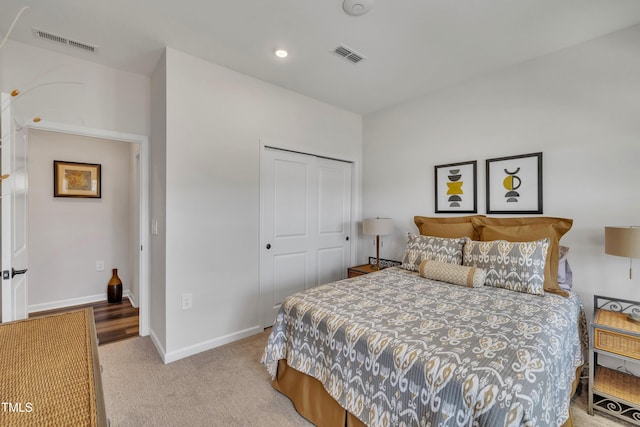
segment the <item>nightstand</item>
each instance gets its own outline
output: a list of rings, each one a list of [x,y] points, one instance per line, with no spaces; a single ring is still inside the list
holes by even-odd
[[[376,257],[369,257],[369,263],[361,265],[348,268],[348,278],[354,277],[374,272],[379,270],[373,268],[376,262]],[[381,269],[396,266],[402,265],[402,261],[397,261],[385,259],[380,258],[380,263]]]
[[[623,361],[627,361],[640,364],[640,324],[629,319],[626,314],[633,311],[640,312],[640,302],[595,295],[593,319],[590,326],[589,398],[588,412],[592,415],[594,410],[602,411],[627,421],[633,424],[640,425],[640,378],[619,370],[611,369],[598,364],[598,355],[605,355]]]
[[[361,265],[348,268],[348,278],[350,278],[378,271],[377,269],[373,269],[374,266],[370,264],[365,264]]]

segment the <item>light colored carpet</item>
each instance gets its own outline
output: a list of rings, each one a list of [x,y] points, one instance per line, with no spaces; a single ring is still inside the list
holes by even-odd
[[[103,367],[103,384],[107,413],[112,427],[131,426],[239,426],[310,427],[310,423],[298,415],[290,401],[271,387],[269,375],[259,362],[268,336],[268,331],[258,335],[166,365],[163,364],[150,339],[140,337],[105,345],[99,347],[100,361]],[[580,396],[575,397],[572,407],[576,427],[604,427],[630,425],[606,416],[598,414],[591,416],[586,413],[586,387]]]

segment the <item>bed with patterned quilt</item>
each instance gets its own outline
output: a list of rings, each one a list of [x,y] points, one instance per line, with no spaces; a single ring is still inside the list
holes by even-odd
[[[462,237],[410,236],[401,266],[315,287],[287,297],[282,304],[272,329],[262,360],[273,380],[274,387],[290,397],[301,414],[318,425],[415,426],[552,426],[571,425],[569,406],[586,353],[587,332],[584,312],[579,296],[572,291],[544,292],[552,244],[558,245],[559,238],[516,241],[497,239],[482,241],[477,234]],[[344,417],[330,422],[319,396],[304,389],[302,379],[315,382],[320,394],[326,394],[335,407],[344,411]],[[287,387],[281,377],[285,370],[297,376]]]

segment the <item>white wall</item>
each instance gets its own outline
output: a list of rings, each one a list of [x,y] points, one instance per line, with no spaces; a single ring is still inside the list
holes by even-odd
[[[166,227],[165,215],[166,211],[166,181],[167,169],[166,164],[167,138],[166,131],[167,127],[166,70],[166,55],[162,56],[151,78],[151,111],[152,123],[150,139],[150,174],[149,181],[150,204],[149,208],[151,222],[156,223],[159,233],[150,235],[150,294],[149,298],[150,334],[161,355],[165,355],[166,339],[166,235],[164,231]]]
[[[146,76],[125,72],[51,51],[8,40],[2,51],[4,67],[2,90],[8,93],[17,88],[22,94],[14,100],[14,108],[28,120],[38,115],[44,120],[93,128],[146,135],[150,132],[150,79]],[[67,84],[74,81],[81,84]]]
[[[229,341],[257,331],[260,320],[258,267],[259,261],[259,139],[265,139],[274,144],[300,148],[305,151],[356,161],[358,186],[362,143],[362,117],[171,49],[166,50],[166,231],[166,272],[166,361],[170,361]],[[193,309],[186,311],[181,310],[181,293],[193,293]]]
[[[460,85],[366,116],[364,122],[363,217],[390,216],[396,221],[395,235],[386,237],[382,257],[401,259],[404,249],[406,231],[418,232],[412,220],[414,215],[443,216],[434,214],[434,165],[478,159],[478,213],[485,213],[485,159],[543,151],[544,215],[574,218],[573,228],[561,241],[570,247],[569,261],[574,273],[574,286],[590,314],[594,293],[640,300],[640,260],[634,279],[628,280],[628,259],[604,255],[604,225],[640,225],[640,81],[640,24],[629,29],[547,56],[483,76]],[[360,255],[362,261],[375,250],[362,243]]]
[[[0,88],[4,88],[4,48],[3,48],[1,49],[0,50]],[[1,38],[4,35],[0,35]]]
[[[106,300],[107,284],[112,274],[111,269],[116,267],[123,284],[123,290],[129,293],[132,280],[131,252],[131,171],[132,155],[129,143],[125,143],[31,129],[29,133],[29,172],[28,222],[29,272],[28,305],[31,312],[101,300]],[[102,197],[98,199],[53,197],[53,160],[102,164]],[[96,271],[97,260],[104,260],[104,271]]]
[[[129,221],[130,227],[129,244],[131,256],[131,267],[129,299],[135,307],[139,306],[140,289],[139,274],[141,266],[140,265],[139,253],[141,244],[140,239],[141,234],[140,225],[140,219],[141,211],[140,207],[141,193],[141,163],[140,144],[128,143],[130,152],[130,175],[131,179],[129,183],[130,189],[130,206]]]

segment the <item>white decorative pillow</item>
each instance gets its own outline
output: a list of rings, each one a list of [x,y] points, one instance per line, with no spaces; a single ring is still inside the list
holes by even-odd
[[[432,260],[460,265],[462,262],[462,249],[466,238],[447,238],[409,234],[407,246],[402,262],[402,268],[412,271],[418,271],[420,264],[423,260]]]
[[[544,295],[544,271],[546,258],[550,242],[549,238],[530,242],[510,242],[503,240],[480,242],[468,239],[464,246],[463,265],[484,268],[487,272],[485,285],[536,295]]]
[[[428,260],[424,260],[420,265],[419,270],[419,274],[423,277],[430,279],[468,287],[479,287],[485,285],[486,275],[486,270],[480,268]]]

